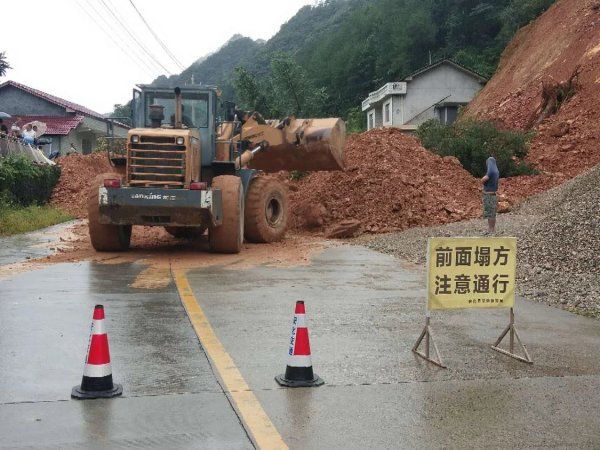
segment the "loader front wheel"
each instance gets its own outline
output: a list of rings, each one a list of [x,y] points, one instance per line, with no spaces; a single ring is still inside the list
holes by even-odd
[[[101,224],[99,221],[99,187],[103,186],[104,179],[120,179],[121,175],[114,173],[108,173],[97,176],[94,180],[88,192],[88,227],[90,239],[93,247],[98,251],[124,251],[128,249],[130,245],[132,225],[123,225]]]
[[[240,177],[229,175],[224,175],[213,178],[212,188],[221,189],[222,199],[222,223],[218,226],[212,226],[209,230],[209,247],[211,252],[220,253],[239,253],[242,248],[244,234],[244,199],[242,183]]]
[[[250,184],[246,198],[245,217],[245,236],[248,241],[258,243],[265,243],[281,241],[284,237],[288,226],[288,201],[287,190],[282,182],[272,177],[262,176],[253,179]]]

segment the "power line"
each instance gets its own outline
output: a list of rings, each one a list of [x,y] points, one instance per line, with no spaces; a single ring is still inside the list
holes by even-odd
[[[140,50],[129,42],[128,40],[122,37],[118,29],[114,25],[114,23],[110,22],[94,5],[92,0],[86,0],[88,6],[92,9],[96,16],[100,18],[106,26],[116,37],[139,63],[147,68],[152,76],[155,76],[157,71],[160,71],[160,67],[152,61],[147,61],[143,54],[141,54]],[[109,36],[112,38],[112,34]]]
[[[168,76],[173,74],[146,48],[121,20],[118,16],[107,4],[104,0],[99,0],[106,9],[115,19],[127,33],[146,54],[150,59],[160,66],[163,70],[167,72]]]
[[[151,34],[160,45],[166,53],[171,59],[181,70],[185,70],[185,66],[179,61],[154,31],[138,9],[132,0],[128,0]]]
[[[156,64],[152,64],[151,65],[152,61],[147,61],[137,48],[134,46],[132,46],[128,40],[123,38],[116,27],[114,27],[114,24],[107,19],[94,5],[93,0],[86,0],[88,5],[93,11],[95,15],[101,19],[106,26],[116,37],[133,56],[138,62],[146,67],[154,76],[157,71],[160,71],[160,67]]]
[[[75,0],[77,4],[80,8],[98,27],[121,51],[124,54],[131,59],[136,59],[137,57],[137,62],[135,61],[139,68],[146,72],[149,76],[154,76],[150,67],[134,53],[131,53],[130,49],[125,49],[112,35],[112,34],[105,29],[97,20],[83,5],[79,0]]]

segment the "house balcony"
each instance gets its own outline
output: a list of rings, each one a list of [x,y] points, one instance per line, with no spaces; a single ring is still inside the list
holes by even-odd
[[[402,95],[406,94],[407,90],[407,82],[391,82],[386,84],[376,91],[370,93],[367,99],[362,102],[362,111],[365,111],[369,109],[374,105],[387,97],[391,95]]]

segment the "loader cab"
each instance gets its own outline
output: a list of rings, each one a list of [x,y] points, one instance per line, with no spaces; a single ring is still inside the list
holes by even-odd
[[[192,133],[198,132],[201,146],[201,164],[204,168],[210,166],[215,156],[215,122],[217,103],[217,89],[212,86],[181,86],[182,107],[183,105],[182,122]],[[164,109],[164,116],[160,127],[168,128],[174,126],[176,98],[173,88],[164,88],[147,85],[137,85],[133,92],[132,109],[132,122],[134,128],[149,128],[153,127],[150,115],[151,105],[161,105]]]

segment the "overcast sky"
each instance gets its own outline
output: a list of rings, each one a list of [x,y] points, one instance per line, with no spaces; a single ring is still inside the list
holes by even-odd
[[[25,2],[2,2],[2,22],[0,26],[0,51],[4,51],[12,68],[0,81],[13,80],[80,104],[102,113],[111,112],[115,103],[124,103],[130,99],[132,86],[139,83],[148,83],[161,74],[178,73],[182,70],[152,36],[134,9],[130,0],[29,0]],[[166,1],[132,0],[134,4],[166,47],[178,62],[187,67],[200,57],[215,51],[233,35],[238,33],[256,39],[268,39],[305,4],[313,4],[314,0],[243,0],[195,1],[173,0]]]

